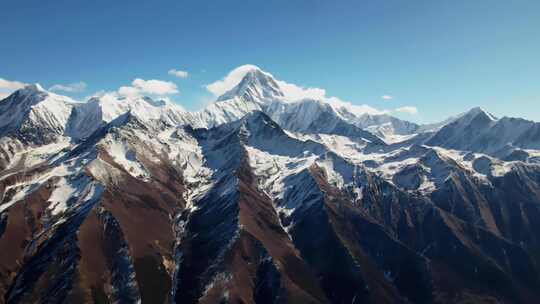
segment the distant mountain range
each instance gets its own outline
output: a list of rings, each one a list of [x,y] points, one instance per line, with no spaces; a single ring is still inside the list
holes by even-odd
[[[46,91],[38,85],[28,85],[0,102],[0,303],[429,303],[540,303],[540,123],[517,118],[497,118],[479,107],[438,124],[420,125],[385,114],[367,113],[359,107],[333,100],[287,100],[276,78],[254,67],[238,84],[200,112],[189,112],[170,102],[142,97],[129,98],[108,94],[81,102]]]

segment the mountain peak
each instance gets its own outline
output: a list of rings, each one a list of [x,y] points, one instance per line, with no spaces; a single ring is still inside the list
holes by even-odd
[[[35,83],[34,84],[30,84],[26,85],[24,88],[20,89],[27,92],[46,92],[46,91],[39,83]]]
[[[222,101],[231,99],[235,97],[242,97],[254,101],[260,101],[264,99],[275,99],[282,98],[284,95],[277,82],[272,75],[261,70],[261,69],[253,65],[246,73],[238,84],[230,90],[218,98],[217,101]]]
[[[41,100],[45,98],[49,93],[40,85],[36,83],[34,84],[29,84],[20,89],[16,90],[18,91],[13,92],[11,96],[16,96],[15,98],[19,100],[21,100],[20,98],[24,98],[22,100],[26,100],[28,98],[26,97],[35,96],[40,98],[32,98]]]
[[[476,118],[476,117],[480,116],[489,120],[493,121],[497,120],[497,118],[482,108],[478,106],[479,107],[475,107],[466,112],[463,116],[464,117]]]
[[[7,100],[0,105],[0,136],[13,136],[24,142],[36,144],[44,144],[52,142],[64,133],[68,121],[72,110],[76,103],[75,101],[67,97],[50,93],[45,90],[38,84],[31,84],[14,92]]]

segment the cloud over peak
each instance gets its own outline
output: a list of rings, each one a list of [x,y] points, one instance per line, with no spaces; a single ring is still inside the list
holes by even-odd
[[[52,91],[62,91],[71,93],[82,92],[86,89],[87,85],[85,82],[75,82],[77,83],[63,84],[56,84],[50,87],[49,90]]]
[[[381,111],[367,105],[353,105],[349,102],[343,101],[336,97],[327,96],[327,93],[325,89],[314,87],[305,87],[284,81],[275,79],[272,74],[261,70],[259,67],[251,64],[245,64],[234,69],[221,79],[205,86],[206,89],[216,97],[221,96],[239,84],[245,75],[251,71],[257,70],[271,77],[275,80],[283,94],[285,100],[293,102],[305,99],[323,100],[335,106],[345,106],[359,113],[382,114],[387,112],[385,111]]]
[[[187,78],[189,75],[190,74],[186,71],[179,70],[175,69],[170,69],[168,72],[169,75],[174,76],[180,78]]]
[[[2,99],[8,96],[13,92],[26,86],[26,84],[22,82],[16,81],[12,81],[2,78],[0,78],[0,99]]]
[[[224,77],[220,80],[214,82],[205,86],[206,89],[215,96],[220,96],[224,94],[230,90],[238,84],[243,78],[247,73],[253,70],[261,70],[257,66],[248,64],[237,67],[230,72]]]
[[[412,106],[405,106],[401,107],[394,109],[395,112],[409,114],[414,115],[418,113],[418,109],[416,107]]]
[[[132,81],[131,86],[123,86],[118,89],[118,93],[119,95],[131,97],[143,95],[155,95],[159,96],[176,94],[180,92],[179,91],[176,85],[172,82],[152,79],[150,80],[145,80],[140,78],[136,78],[136,79]]]

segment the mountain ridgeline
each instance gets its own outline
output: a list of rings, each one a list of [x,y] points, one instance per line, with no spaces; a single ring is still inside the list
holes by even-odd
[[[0,101],[0,303],[478,303],[540,303],[540,123],[514,118],[497,118],[478,107],[439,124],[419,125],[384,114],[368,113],[351,104],[317,99],[289,100],[271,74],[254,68],[233,88],[201,111],[191,113],[172,103],[143,97],[127,98],[108,93],[81,103],[45,90],[38,85],[29,85]]]

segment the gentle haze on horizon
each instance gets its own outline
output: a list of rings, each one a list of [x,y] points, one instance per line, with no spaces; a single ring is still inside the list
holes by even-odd
[[[274,75],[277,79],[305,87],[326,89],[326,96],[334,96],[354,104],[366,104],[381,110],[388,110],[398,117],[417,122],[436,122],[479,105],[497,116],[514,116],[540,121],[540,1],[404,1],[400,0],[356,1],[101,1],[4,1],[0,6],[0,96],[7,94],[24,83],[39,83],[49,90],[81,100],[99,91],[141,92],[168,97],[189,110],[198,110],[215,98],[205,87],[221,79],[238,66],[253,64]]]

